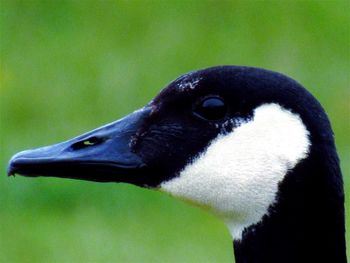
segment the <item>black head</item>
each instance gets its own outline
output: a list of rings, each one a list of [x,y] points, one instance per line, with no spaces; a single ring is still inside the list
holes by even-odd
[[[232,66],[220,66],[192,72],[182,76],[172,82],[159,93],[148,105],[120,120],[92,131],[60,144],[22,152],[16,155],[11,159],[8,170],[8,175],[17,174],[28,176],[52,176],[106,182],[126,182],[142,186],[158,187],[160,183],[178,175],[182,168],[202,152],[218,134],[225,134],[251,118],[254,109],[263,104],[270,103],[276,103],[300,116],[310,132],[312,140],[333,142],[333,139],[328,120],[318,102],[303,87],[293,80],[279,73],[256,68]]]
[[[224,219],[236,240],[235,245],[238,262],[345,262],[344,217],[344,200],[341,175],[330,124],[326,115],[317,100],[297,82],[279,73],[251,67],[221,66],[188,73],[171,82],[146,106],[120,120],[59,144],[18,153],[9,162],[8,175],[18,174],[26,176],[51,176],[105,182],[125,182],[145,187],[159,188],[176,196],[210,208]],[[327,253],[318,253],[319,248]]]

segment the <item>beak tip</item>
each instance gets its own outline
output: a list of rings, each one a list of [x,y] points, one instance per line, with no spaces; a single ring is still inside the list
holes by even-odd
[[[15,176],[16,172],[16,159],[15,157],[17,156],[13,156],[10,160],[8,164],[7,171],[7,176]]]
[[[27,152],[28,151],[23,151],[16,154],[9,160],[7,170],[7,176],[16,176],[14,175],[19,173],[18,172],[21,166],[23,159],[24,158],[22,158],[25,152]]]
[[[15,170],[11,163],[10,163],[7,169],[7,175],[8,177],[13,176],[15,176]]]

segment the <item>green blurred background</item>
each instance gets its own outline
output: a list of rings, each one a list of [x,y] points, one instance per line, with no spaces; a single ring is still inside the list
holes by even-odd
[[[349,68],[350,10],[348,1],[247,2],[191,1],[36,1],[26,0],[20,1],[0,0],[0,80],[1,134],[0,177],[0,261],[7,262],[233,262],[232,243],[224,224],[209,214],[159,193],[121,184],[101,184],[79,181],[42,178],[6,178],[6,166],[11,155],[21,150],[59,142],[114,120],[144,105],[170,81],[185,72],[214,65],[227,64],[249,65],[266,68],[285,73],[305,85],[323,104],[333,124],[345,182],[347,208],[350,203],[350,166],[349,123],[350,101]],[[347,219],[348,255],[349,251],[350,215]]]

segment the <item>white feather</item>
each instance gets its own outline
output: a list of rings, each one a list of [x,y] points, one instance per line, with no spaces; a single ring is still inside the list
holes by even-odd
[[[200,206],[207,207],[225,221],[234,239],[240,239],[243,231],[247,227],[259,222],[268,211],[269,206],[274,203],[278,189],[278,184],[282,181],[289,170],[293,169],[298,162],[307,157],[310,145],[309,133],[299,116],[283,108],[277,104],[265,104],[255,109],[253,118],[248,122],[242,124],[226,135],[220,135],[212,141],[205,151],[198,156],[192,163],[188,165],[180,172],[179,176],[161,184],[161,190]]]

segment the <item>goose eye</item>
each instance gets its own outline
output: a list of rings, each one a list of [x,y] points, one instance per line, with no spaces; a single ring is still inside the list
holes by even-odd
[[[219,97],[207,97],[201,101],[195,106],[193,111],[196,116],[198,116],[203,119],[213,121],[223,119],[226,115],[227,111],[227,107],[224,101]]]

